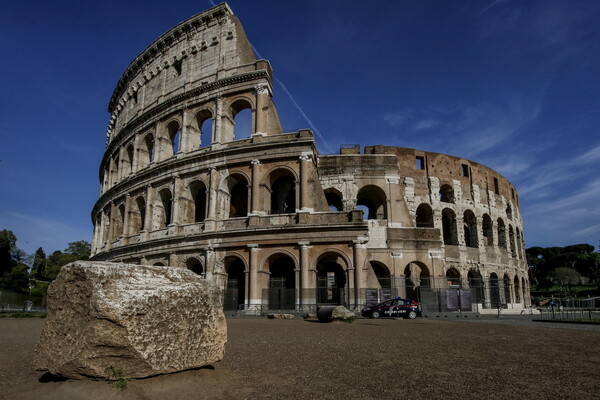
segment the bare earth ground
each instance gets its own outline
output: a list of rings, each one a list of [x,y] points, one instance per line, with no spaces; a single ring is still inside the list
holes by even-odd
[[[31,363],[33,350],[44,320],[0,319],[0,399],[9,399],[318,399],[514,399],[600,399],[600,331],[537,327],[532,323],[519,325],[479,322],[475,323],[420,319],[414,320],[359,320],[352,324],[336,323],[324,324],[299,320],[228,319],[229,339],[224,360],[211,369],[207,368],[129,382],[127,388],[122,391],[102,381],[85,380],[42,383],[38,381],[42,374],[33,370]]]

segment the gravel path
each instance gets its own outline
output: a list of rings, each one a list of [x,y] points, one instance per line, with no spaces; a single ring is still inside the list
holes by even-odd
[[[123,392],[102,381],[74,381],[38,383],[40,375],[30,365],[32,350],[42,325],[43,320],[0,320],[0,398],[11,399],[203,399],[379,399],[383,398],[436,399],[505,399],[524,398],[547,399],[581,399],[600,398],[600,336],[597,331],[548,328],[536,326],[508,324],[507,320],[478,320],[474,323],[420,318],[416,320],[359,320],[352,324],[335,323],[327,324],[297,320],[228,319],[229,339],[224,360],[211,369],[202,369],[129,382],[128,386]]]

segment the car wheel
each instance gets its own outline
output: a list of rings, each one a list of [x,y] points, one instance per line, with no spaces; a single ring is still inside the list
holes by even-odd
[[[415,319],[417,317],[417,313],[414,311],[409,311],[408,315],[406,316],[410,319]]]
[[[375,319],[378,319],[381,315],[379,311],[375,310],[373,310],[371,314],[371,317]]]

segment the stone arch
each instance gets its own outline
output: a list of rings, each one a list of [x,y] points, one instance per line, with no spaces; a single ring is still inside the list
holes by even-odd
[[[513,301],[511,293],[511,280],[509,276],[505,273],[503,278],[504,298],[504,302],[507,303],[513,303]]]
[[[491,308],[498,308],[501,303],[500,291],[500,287],[498,275],[495,273],[491,273],[489,279],[490,300],[490,304]]]
[[[324,190],[324,191],[327,202],[329,207],[329,211],[344,211],[343,202],[343,197],[342,193],[338,190],[334,188],[328,188]]]
[[[197,258],[195,257],[189,257],[185,262],[185,267],[200,276],[205,277],[205,272],[206,272],[202,262]]]
[[[452,268],[448,268],[445,275],[448,286],[453,285],[461,285],[461,275],[459,271],[454,267],[450,267]]]
[[[272,169],[268,176],[271,200],[270,205],[271,214],[275,214],[294,213],[296,210],[296,176],[293,170],[282,167]]]
[[[473,302],[475,303],[486,304],[486,299],[484,281],[481,274],[478,269],[470,269],[468,272],[467,277],[469,285],[471,292],[474,297]]]
[[[131,218],[132,232],[136,234],[141,231],[145,229],[146,209],[146,202],[144,196],[138,196],[135,200],[135,211],[131,214]]]
[[[268,269],[269,278],[268,287],[268,303],[270,309],[283,309],[287,310],[295,308],[296,294],[296,274],[297,264],[295,259],[288,254],[283,252],[273,252],[267,259],[263,267]]]
[[[381,289],[392,289],[392,283],[391,274],[389,269],[386,265],[381,262],[377,261],[370,261],[370,265],[376,277],[378,282]]]
[[[123,167],[122,176],[125,177],[131,174],[133,171],[134,155],[135,151],[133,143],[129,143],[125,148],[125,156],[123,160]]]
[[[214,114],[212,110],[208,108],[204,108],[195,113],[195,121],[197,126],[198,132],[198,147],[206,147],[211,145],[214,140],[214,124],[213,122]]]
[[[231,101],[229,108],[229,113],[231,120],[231,140],[236,140],[250,137],[254,132],[254,112],[255,108],[254,103],[250,98],[243,96],[239,96]],[[240,121],[240,117],[244,119]],[[244,129],[244,132],[240,131]]]
[[[511,224],[509,224],[509,240],[511,256],[514,258],[517,256],[515,242],[515,236],[513,228]]]
[[[452,209],[448,208],[444,208],[442,211],[442,226],[443,240],[445,245],[458,245],[457,224],[456,219],[456,215]]]
[[[523,258],[522,248],[521,246],[522,240],[520,231],[518,227],[516,227],[516,243],[515,243],[518,256],[519,260]]]
[[[484,213],[482,219],[482,228],[484,239],[484,244],[487,246],[493,246],[493,226],[491,218],[487,213]]]
[[[454,191],[452,186],[448,184],[443,184],[440,188],[439,194],[439,198],[441,202],[451,203],[455,203],[455,198]]]
[[[189,203],[187,215],[187,221],[197,223],[202,222],[205,220],[207,213],[207,188],[204,182],[200,180],[194,180],[188,185],[191,202]]]
[[[316,260],[317,284],[317,304],[345,304],[347,295],[346,291],[350,277],[347,276],[347,272],[348,260],[340,253],[336,251],[326,251],[319,256]]]
[[[223,217],[227,218],[247,217],[248,212],[249,196],[248,191],[249,185],[249,181],[246,175],[240,172],[233,172],[223,180],[221,195],[225,195],[223,211],[229,213]]]
[[[478,247],[477,222],[477,220],[474,214],[471,210],[466,210],[463,215],[463,223],[464,239],[466,247]]]
[[[358,192],[356,201],[357,207],[361,206],[365,207],[367,211],[367,215],[364,215],[364,219],[374,220],[375,219],[381,220],[382,219],[387,219],[387,202],[386,195],[383,189],[375,185],[365,185]]]
[[[504,222],[502,218],[498,218],[497,221],[498,242],[498,247],[506,249],[506,228]]]
[[[427,288],[431,287],[431,276],[429,268],[424,263],[417,261],[412,261],[407,264],[404,270],[404,277],[406,292],[406,298],[420,302],[421,288]]]
[[[125,206],[124,204],[120,204],[118,207],[118,219],[116,228],[116,232],[115,232],[117,236],[124,236],[125,232],[125,219],[126,215]]]
[[[506,208],[506,215],[508,220],[512,220],[513,219],[513,215],[512,208],[510,204],[508,204]]]
[[[520,281],[518,277],[519,276],[515,276],[513,282],[514,291],[515,297],[515,303],[521,303],[521,288]]]
[[[224,266],[223,272],[226,274],[227,278],[225,286],[224,301],[223,306],[225,310],[238,310],[244,307],[246,296],[246,275],[247,267],[245,259],[234,253],[226,255],[223,262]]]
[[[166,125],[166,139],[168,140],[169,146],[164,149],[165,153],[165,158],[171,157],[176,154],[180,151],[181,137],[181,133],[180,124],[177,120],[173,120]]]
[[[145,166],[153,162],[155,158],[155,150],[156,148],[155,143],[155,139],[153,133],[149,133],[144,136],[144,141],[143,152],[146,157],[141,157],[140,163]]]
[[[173,199],[172,195],[171,190],[167,188],[164,188],[159,191],[159,201],[157,205],[160,210],[159,219],[157,222],[158,230],[164,228],[173,223],[172,217],[173,205]]]
[[[417,207],[416,214],[416,227],[421,228],[434,228],[434,213],[430,205],[426,203],[422,203]]]

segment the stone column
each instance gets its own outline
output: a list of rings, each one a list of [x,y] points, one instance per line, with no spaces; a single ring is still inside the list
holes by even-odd
[[[309,282],[309,242],[299,242],[298,245],[300,249],[300,296],[301,306],[304,308],[308,308],[308,306],[315,303],[315,299],[314,292],[311,297]]]
[[[252,168],[251,179],[251,196],[250,194],[251,202],[251,210],[250,214],[255,215],[259,215],[260,201],[260,187],[259,183],[260,179],[260,166],[261,164],[259,160],[255,159],[251,161]]]
[[[144,219],[145,223],[143,229],[146,233],[152,231],[152,220],[154,204],[154,188],[149,184],[146,191],[146,207]],[[146,237],[144,234],[144,240]]]
[[[128,242],[128,238],[131,234],[130,221],[131,223],[131,195],[127,192],[125,199],[125,204],[123,227],[123,243],[121,244],[127,244]]]
[[[354,287],[355,307],[359,307],[364,305],[364,294],[361,292],[365,285],[364,282],[364,277],[363,270],[366,259],[367,250],[366,241],[360,239],[354,241],[353,261],[354,267],[354,280],[355,282]]]
[[[256,123],[254,133],[254,135],[263,135],[263,136],[267,134],[267,115],[266,111],[268,107],[269,97],[269,88],[267,84],[263,83],[258,85],[256,89],[256,111],[255,115]]]
[[[181,203],[180,199],[181,187],[180,189],[181,183],[181,178],[178,176],[174,176],[172,184],[172,202],[171,206],[172,208],[171,212],[172,214],[172,218],[171,225],[180,225],[181,221],[180,220],[180,215],[181,215],[180,211]]]
[[[141,146],[143,141],[140,134],[136,134],[133,141],[134,151],[131,169],[132,174],[136,173],[139,168],[138,169],[139,160],[140,154],[139,156]]]
[[[207,194],[208,214],[205,220],[205,231],[213,231],[215,228],[215,223],[217,212],[218,193],[219,179],[219,174],[216,168],[212,167],[211,166],[209,174],[210,176],[209,184],[209,188]]]
[[[311,211],[315,208],[309,207],[310,203],[310,197],[308,179],[309,181],[309,172],[308,163],[312,161],[311,155],[307,154],[303,154],[299,157],[300,169],[300,205],[299,209],[303,211]]]
[[[258,254],[259,248],[258,244],[248,244],[247,246],[249,250],[249,290],[248,307],[256,306],[260,305],[261,301],[258,284]]]

